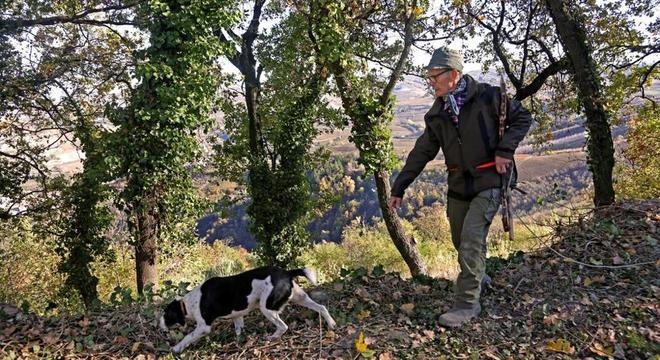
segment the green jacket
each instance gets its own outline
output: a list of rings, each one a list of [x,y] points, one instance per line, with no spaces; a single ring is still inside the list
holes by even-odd
[[[448,112],[444,110],[444,101],[438,97],[424,117],[425,131],[417,140],[407,159],[405,164],[392,186],[391,195],[403,198],[405,190],[421,172],[427,163],[435,158],[439,150],[442,149],[448,171],[448,196],[461,200],[470,200],[482,190],[501,186],[501,177],[493,166],[481,169],[475,168],[482,164],[494,161],[495,154],[512,160],[516,148],[531,126],[532,116],[517,100],[509,99],[504,139],[499,139],[499,121],[498,117],[500,98],[500,88],[477,82],[468,75],[463,75],[467,82],[465,102],[459,113],[458,129],[453,125]]]

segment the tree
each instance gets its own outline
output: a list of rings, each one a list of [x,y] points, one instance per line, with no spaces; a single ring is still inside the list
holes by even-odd
[[[209,117],[217,84],[212,64],[216,58],[229,50],[221,44],[214,34],[215,29],[235,23],[237,15],[230,8],[232,2],[217,0],[169,0],[139,3],[140,27],[150,34],[149,47],[139,53],[139,63],[135,72],[140,83],[130,97],[130,104],[124,108],[116,106],[110,118],[118,128],[113,146],[119,154],[106,160],[119,162],[117,175],[126,178],[126,185],[121,194],[120,204],[129,217],[136,257],[137,290],[141,293],[147,283],[158,284],[156,261],[159,241],[173,238],[178,228],[187,226],[199,215],[200,205],[193,192],[190,167],[199,153],[199,145],[195,136],[198,129],[209,130],[212,123]]]
[[[305,228],[309,221],[313,209],[312,190],[307,175],[312,169],[316,157],[312,149],[312,142],[318,133],[317,127],[323,124],[331,126],[333,115],[322,96],[328,71],[314,59],[312,45],[307,37],[308,28],[307,19],[299,14],[287,12],[285,4],[272,2],[270,12],[278,22],[266,33],[259,29],[265,1],[257,0],[252,3],[252,16],[243,34],[239,36],[232,28],[217,34],[226,43],[240,49],[228,59],[242,73],[243,105],[239,104],[233,91],[226,92],[223,110],[228,138],[217,146],[219,175],[223,178],[242,181],[242,175],[247,172],[247,191],[252,200],[246,211],[251,218],[250,229],[257,239],[257,252],[264,263],[286,266],[294,262],[309,243],[309,235]],[[262,74],[268,77],[262,82]]]
[[[105,6],[100,2],[94,1],[83,4],[66,2],[31,3],[27,4],[6,3],[2,10],[2,23],[0,30],[3,51],[7,55],[2,74],[2,128],[0,135],[6,150],[1,153],[0,162],[3,166],[0,194],[6,202],[0,212],[5,216],[29,216],[36,224],[35,231],[58,235],[58,241],[55,250],[62,260],[58,270],[66,275],[65,292],[76,291],[88,307],[97,299],[96,285],[98,281],[89,268],[93,261],[109,257],[109,241],[104,234],[112,218],[108,208],[112,193],[109,186],[111,179],[104,158],[106,129],[102,120],[105,104],[127,83],[129,69],[132,65],[130,50],[136,46],[131,37],[123,36],[109,25],[131,23],[129,4]],[[63,143],[73,146],[85,154],[82,172],[74,176],[74,180],[53,173],[47,163],[47,153]],[[19,45],[20,51],[12,50],[8,39]]]
[[[614,203],[614,192],[612,180],[612,171],[614,164],[614,152],[610,126],[609,115],[605,108],[605,100],[598,71],[592,55],[593,50],[589,46],[584,27],[581,25],[579,16],[575,9],[572,9],[568,2],[561,0],[548,0],[547,4],[564,48],[571,62],[580,98],[584,108],[589,138],[588,143],[588,163],[594,179],[594,203],[597,207]]]
[[[128,90],[122,81],[128,78],[128,68],[132,67],[131,46],[122,43],[116,33],[102,29],[71,26],[72,42],[81,46],[63,46],[61,50],[68,52],[56,58],[65,60],[62,65],[77,63],[76,71],[68,76],[62,76],[56,83],[59,90],[65,95],[57,105],[53,105],[53,119],[60,124],[68,124],[77,147],[84,155],[81,172],[74,175],[72,181],[61,189],[61,206],[64,216],[56,223],[61,233],[56,251],[62,258],[59,269],[67,275],[66,290],[75,289],[81,296],[86,307],[92,306],[99,296],[96,289],[98,280],[91,270],[91,264],[97,260],[110,260],[114,257],[109,248],[111,241],[106,234],[114,218],[110,210],[110,205],[116,194],[111,184],[114,180],[112,163],[107,161],[113,154],[112,142],[113,132],[107,125],[104,118],[105,105],[114,97],[113,93],[119,90]]]
[[[641,90],[641,96],[647,99],[644,89],[658,62],[647,65],[641,63],[660,50],[651,37],[644,36],[636,24],[635,18],[641,16],[653,16],[653,4],[649,1],[642,1],[632,4],[622,1],[601,2],[581,2],[569,6],[571,11],[566,13],[581,30],[580,36],[571,31],[579,31],[574,26],[568,31],[568,23],[558,24],[548,1],[525,1],[489,2],[460,1],[458,7],[445,10],[446,16],[459,15],[468,24],[461,34],[464,38],[475,34],[478,27],[489,32],[478,48],[469,52],[473,59],[486,59],[486,69],[494,62],[499,62],[516,91],[515,97],[520,100],[527,99],[538,123],[533,133],[539,145],[552,137],[551,132],[554,118],[580,112],[580,106],[585,110],[588,138],[588,162],[595,188],[594,203],[600,206],[614,201],[612,182],[613,150],[610,131],[610,124],[616,111],[623,115],[637,91]],[[585,97],[585,74],[590,72],[598,80],[600,89],[597,102],[602,103],[604,112],[600,113],[596,104],[587,106],[583,101],[594,102]],[[582,55],[591,58],[589,67],[575,68],[577,41],[583,44]],[[568,34],[572,39],[573,48],[570,52],[566,42]],[[649,26],[648,32],[653,35],[658,19]],[[549,97],[553,100],[546,101],[539,97]],[[580,63],[587,66],[587,59]]]
[[[474,48],[466,49],[466,58],[482,64],[483,70],[487,71],[495,65],[505,76],[514,92],[514,98],[520,101],[525,100],[528,107],[534,114],[536,125],[530,132],[536,148],[542,149],[552,137],[552,131],[555,118],[567,116],[567,110],[575,99],[571,92],[571,85],[567,84],[569,65],[568,59],[562,52],[558,53],[554,50],[561,45],[552,27],[551,20],[547,12],[543,1],[464,1],[454,2],[457,6],[447,4],[439,9],[438,17],[461,19],[464,26],[457,31],[457,37],[467,40],[485,32],[486,36]]]
[[[309,16],[313,24],[312,34],[318,45],[318,57],[327,64],[333,75],[344,110],[351,122],[351,140],[357,147],[360,155],[359,162],[365,169],[366,174],[374,176],[381,211],[389,233],[393,241],[413,275],[426,274],[426,268],[412,238],[406,234],[395,211],[387,205],[390,191],[389,182],[390,172],[397,162],[392,147],[390,124],[393,118],[394,97],[391,92],[401,76],[412,68],[409,58],[410,49],[419,39],[426,28],[420,18],[427,6],[426,2],[408,1],[370,1],[362,3],[352,1],[342,2],[322,0],[298,4],[299,11]],[[398,36],[396,41],[385,41],[388,35]],[[385,76],[378,72],[379,67],[391,72]],[[368,60],[377,66],[369,69]]]

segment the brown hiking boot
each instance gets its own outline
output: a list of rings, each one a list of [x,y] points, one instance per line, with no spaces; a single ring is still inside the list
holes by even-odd
[[[439,324],[445,327],[459,327],[464,324],[468,322],[473,318],[477,317],[481,313],[481,308],[480,304],[469,306],[454,306],[451,310],[446,313],[441,315],[438,320]]]

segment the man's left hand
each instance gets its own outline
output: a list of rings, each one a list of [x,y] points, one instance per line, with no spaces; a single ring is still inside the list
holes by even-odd
[[[498,156],[495,156],[495,163],[497,172],[501,174],[505,174],[507,170],[508,167],[512,165],[512,160]]]

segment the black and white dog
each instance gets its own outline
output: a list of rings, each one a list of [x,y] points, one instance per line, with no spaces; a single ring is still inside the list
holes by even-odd
[[[243,317],[252,310],[258,307],[265,317],[278,327],[268,339],[279,338],[289,327],[280,319],[279,313],[289,301],[316,311],[324,318],[330,328],[334,328],[336,324],[324,306],[313,301],[294,281],[295,277],[304,276],[316,285],[316,277],[313,271],[309,269],[284,270],[278,267],[261,267],[232,276],[210,278],[181,298],[177,298],[166,307],[163,315],[160,319],[160,326],[165,332],[170,327],[176,324],[184,325],[186,320],[193,320],[197,327],[170,350],[176,353],[180,352],[185,348],[210,332],[213,321],[218,318],[227,319],[233,319],[236,335],[240,335],[243,324]]]

